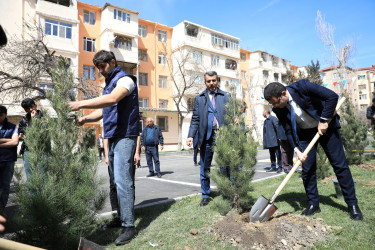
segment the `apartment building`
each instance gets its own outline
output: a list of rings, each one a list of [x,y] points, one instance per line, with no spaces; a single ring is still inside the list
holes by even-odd
[[[179,128],[178,125],[178,114],[175,108],[173,97],[173,88],[174,84],[171,77],[171,73],[173,70],[173,66],[170,60],[172,53],[172,38],[173,28],[157,23],[142,19],[139,19],[138,26],[138,75],[139,97],[139,103],[141,115],[141,124],[143,129],[146,125],[146,121],[149,117],[154,119],[154,123],[160,127],[163,133],[165,150],[175,150],[178,143]]]
[[[237,98],[242,99],[243,95],[241,81],[241,74],[239,62],[240,60],[240,53],[239,38],[187,21],[183,21],[173,28],[172,45],[173,56],[174,76],[177,82],[182,84],[176,88],[187,86],[181,106],[186,115],[182,125],[182,136],[183,146],[186,147],[186,140],[189,128],[195,96],[206,88],[203,76],[206,71],[213,70],[217,72],[221,80],[220,88],[225,91],[230,91],[230,86],[235,86]]]
[[[78,27],[79,21],[77,18],[77,0],[66,1],[52,0],[27,0],[16,0],[14,1],[2,1],[0,4],[0,12],[1,16],[8,17],[2,19],[1,23],[9,38],[17,37],[17,39],[22,41],[27,39],[29,35],[39,36],[42,34],[37,34],[35,30],[29,29],[31,27],[41,27],[45,39],[45,43],[49,49],[55,51],[55,55],[64,57],[69,59],[74,76],[78,77],[78,56],[79,52],[78,45]],[[18,124],[18,122],[25,113],[20,106],[19,100],[28,96],[9,96],[5,104],[9,109],[9,119]],[[53,83],[48,79],[40,79],[39,87],[43,89],[49,89],[53,87]],[[38,105],[53,114],[50,104],[47,100],[41,100]],[[35,34],[30,34],[30,32],[35,32]],[[22,75],[21,71],[19,74]]]
[[[252,116],[252,105],[252,101],[250,97],[249,89],[251,89],[250,74],[250,52],[251,51],[240,48],[240,61],[239,65],[240,67],[241,75],[240,80],[241,78],[242,94],[242,99],[245,103],[246,101],[247,109],[245,115],[245,124],[247,127],[251,127],[254,123],[255,119],[256,118]]]
[[[257,51],[251,52],[250,57],[250,81],[252,86],[251,93],[252,102],[254,113],[255,121],[254,123],[256,127],[257,137],[258,141],[262,141],[262,135],[264,119],[263,114],[264,109],[270,109],[272,108],[264,98],[263,94],[265,86],[269,83],[276,81],[281,83],[286,84],[287,78],[287,71],[290,70],[290,62],[284,59],[262,51]]]

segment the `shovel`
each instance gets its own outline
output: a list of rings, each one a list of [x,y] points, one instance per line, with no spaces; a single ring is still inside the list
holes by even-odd
[[[279,194],[297,169],[302,163],[300,160],[298,160],[279,186],[275,192],[270,200],[266,199],[264,196],[260,196],[256,202],[252,207],[250,214],[250,222],[257,222],[255,221],[263,222],[268,221],[275,212],[277,208],[273,203]],[[303,153],[305,155],[307,155],[311,149],[321,136],[317,133]],[[343,96],[337,104],[335,114],[339,109],[345,100]]]

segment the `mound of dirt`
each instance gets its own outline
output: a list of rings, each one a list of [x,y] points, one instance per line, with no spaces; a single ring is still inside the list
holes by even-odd
[[[245,213],[241,215],[236,214],[231,212],[214,224],[212,228],[217,236],[222,240],[231,242],[231,243],[244,249],[304,249],[319,241],[324,241],[330,232],[334,228],[323,224],[323,218],[311,219],[305,216],[289,214],[281,214],[276,212],[269,222],[259,223],[261,222],[253,223],[249,222],[249,213]]]
[[[375,164],[372,164],[365,163],[357,165],[357,167],[370,171],[375,171]]]

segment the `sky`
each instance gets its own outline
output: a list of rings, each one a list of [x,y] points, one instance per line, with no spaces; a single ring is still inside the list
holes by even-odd
[[[172,27],[185,20],[216,30],[241,39],[240,44],[241,48],[252,51],[261,50],[290,61],[294,65],[301,67],[311,64],[311,60],[319,60],[321,69],[332,65],[332,54],[323,44],[316,31],[316,23],[317,11],[320,11],[325,21],[334,26],[334,39],[336,46],[343,47],[347,41],[351,41],[354,46],[354,52],[349,62],[348,66],[355,68],[369,67],[375,63],[375,26],[373,21],[375,17],[375,0],[303,0],[214,0],[91,0],[80,0],[83,2],[103,7],[106,2],[139,12],[139,18],[145,19]]]

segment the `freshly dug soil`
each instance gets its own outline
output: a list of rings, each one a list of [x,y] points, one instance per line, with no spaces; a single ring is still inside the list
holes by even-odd
[[[331,230],[335,228],[323,224],[324,220],[320,218],[316,219],[309,218],[305,216],[290,214],[281,214],[276,212],[270,221],[264,222],[251,223],[249,220],[249,213],[245,213],[240,215],[231,212],[215,223],[212,228],[216,235],[215,239],[220,240],[228,241],[237,246],[244,249],[304,249],[319,241],[324,241]]]

